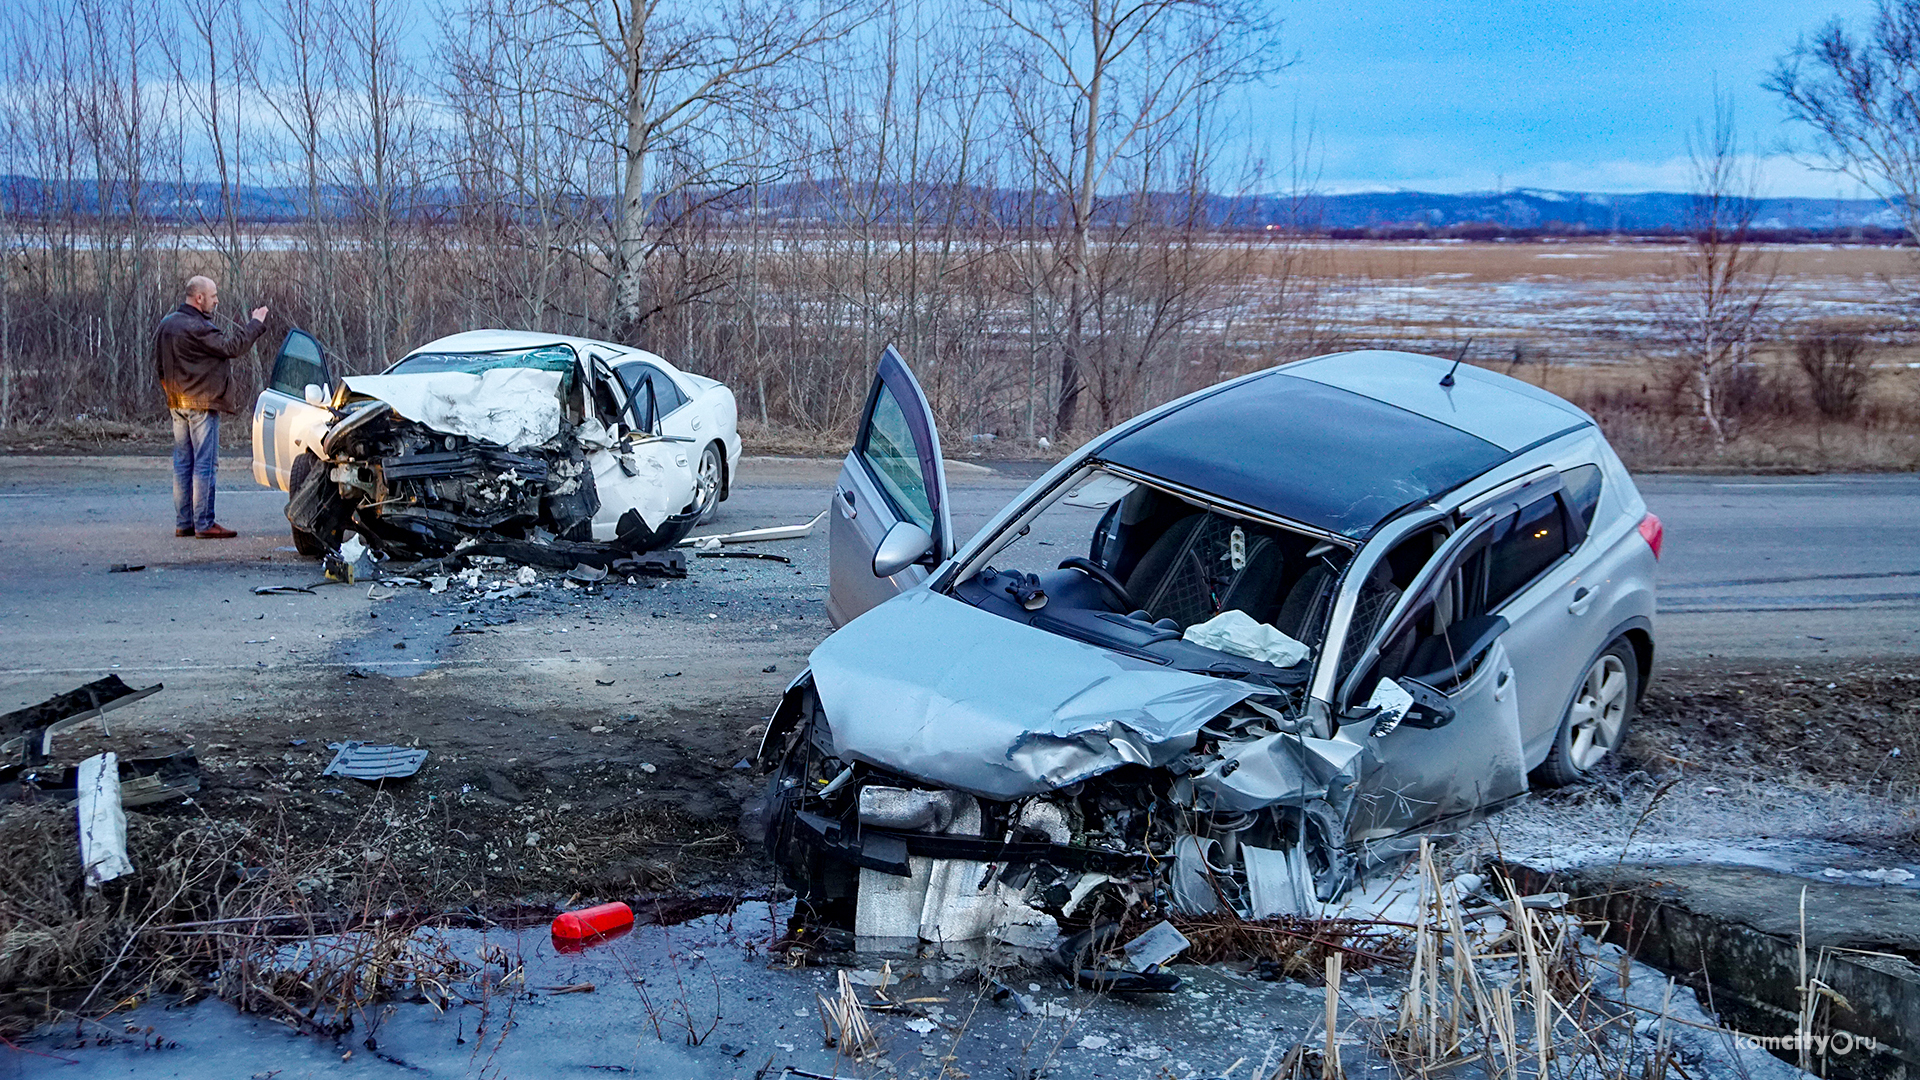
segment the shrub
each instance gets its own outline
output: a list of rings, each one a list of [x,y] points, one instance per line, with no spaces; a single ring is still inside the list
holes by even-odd
[[[1870,377],[1871,354],[1867,340],[1857,333],[1822,331],[1803,336],[1796,344],[1796,361],[1809,380],[1813,404],[1825,418],[1848,421],[1858,415],[1864,393]]]

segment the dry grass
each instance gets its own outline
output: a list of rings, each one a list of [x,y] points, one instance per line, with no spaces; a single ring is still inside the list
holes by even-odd
[[[388,853],[417,841],[428,822],[399,818],[389,800],[382,800],[345,835],[304,842],[270,824],[129,814],[129,853],[137,872],[96,889],[82,886],[75,823],[71,806],[15,803],[0,809],[0,1031],[17,1031],[61,1014],[96,1020],[130,998],[156,993],[215,994],[238,1007],[316,1034],[339,1034],[400,986],[445,1000],[449,982],[473,971],[416,931],[445,919],[425,903],[425,885],[398,867]]]

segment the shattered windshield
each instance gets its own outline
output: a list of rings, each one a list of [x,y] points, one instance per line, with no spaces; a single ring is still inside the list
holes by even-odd
[[[474,352],[416,353],[400,361],[386,374],[417,374],[443,372],[459,372],[475,374],[498,368],[527,368],[558,372],[563,375],[563,381],[570,381],[576,362],[575,355],[570,347],[563,345],[550,345],[516,352]]]
[[[1104,469],[1091,466],[1058,487],[1051,501],[1010,524],[954,588],[955,596],[980,608],[1053,632],[1180,669],[1294,685],[1303,680],[1324,634],[1338,576],[1350,553],[1346,548],[1307,535],[1218,510]]]

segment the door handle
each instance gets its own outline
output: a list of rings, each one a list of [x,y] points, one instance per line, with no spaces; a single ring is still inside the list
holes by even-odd
[[[1595,589],[1583,586],[1577,589],[1568,608],[1568,612],[1573,615],[1583,615],[1592,603],[1595,595]]]
[[[850,519],[857,519],[857,510],[854,493],[847,489],[843,489],[838,492],[844,503],[842,510],[846,517]]]
[[[1510,667],[1499,672],[1496,678],[1493,696],[1495,701],[1504,701],[1512,687],[1513,671]]]

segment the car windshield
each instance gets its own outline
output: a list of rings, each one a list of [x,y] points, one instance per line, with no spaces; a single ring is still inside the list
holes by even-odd
[[[1014,520],[963,569],[953,595],[975,606],[1053,632],[1182,669],[1296,685],[1303,680],[1315,649],[1323,638],[1338,576],[1351,552],[1346,547],[1262,521],[1224,512],[1113,471],[1089,466],[1057,486],[1040,507]]]
[[[576,362],[575,354],[570,347],[563,345],[549,345],[531,349],[509,352],[450,352],[416,353],[395,364],[387,374],[416,374],[442,372],[459,372],[476,374],[496,368],[528,368],[558,372],[570,377]]]

